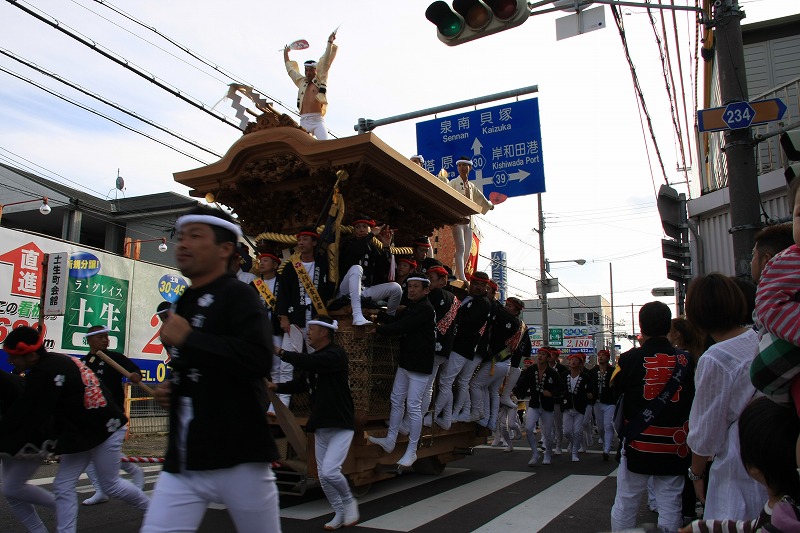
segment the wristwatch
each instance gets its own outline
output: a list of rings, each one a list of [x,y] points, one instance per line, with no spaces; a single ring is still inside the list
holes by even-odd
[[[689,467],[688,470],[687,475],[690,480],[694,482],[700,480],[704,478],[704,472],[699,475],[694,474],[691,467]]]

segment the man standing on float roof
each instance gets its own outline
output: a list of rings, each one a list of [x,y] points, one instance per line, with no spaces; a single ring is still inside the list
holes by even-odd
[[[485,214],[495,207],[484,196],[479,188],[469,181],[469,174],[473,165],[472,160],[466,156],[461,156],[456,163],[459,176],[449,181],[449,186],[458,191],[481,208],[481,214]],[[466,223],[451,226],[456,249],[455,256],[455,277],[466,282],[465,266],[472,244],[472,217],[468,216]]]
[[[337,47],[333,42],[337,36],[335,31],[330,34],[325,52],[318,61],[309,60],[304,63],[305,70],[304,74],[299,71],[298,63],[289,59],[289,45],[284,47],[284,62],[288,74],[298,88],[297,106],[300,114],[300,126],[319,140],[328,139],[327,131],[324,118],[327,108],[327,84],[328,70],[336,55]]]

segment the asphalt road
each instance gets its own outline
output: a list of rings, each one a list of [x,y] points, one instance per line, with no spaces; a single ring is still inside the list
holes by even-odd
[[[519,447],[510,453],[487,447],[476,448],[474,455],[452,463],[438,477],[409,473],[375,484],[360,499],[361,522],[350,531],[397,531],[436,532],[501,531],[505,532],[534,531],[561,533],[610,531],[610,510],[614,500],[616,461],[603,462],[597,445],[581,457],[581,462],[572,463],[567,453],[555,457],[551,466],[527,467],[530,449]],[[304,496],[281,496],[281,521],[283,531],[291,533],[319,530],[333,516],[320,489],[311,489]],[[81,506],[77,531],[84,533],[97,532],[136,533],[141,525],[141,513],[121,502],[110,501],[93,507]],[[199,531],[211,533],[235,531],[226,510],[211,507],[208,511]],[[3,499],[0,503],[0,531],[7,533],[25,533],[24,529],[13,517]],[[36,482],[48,489],[56,466],[46,465],[39,469]],[[151,491],[161,469],[158,465],[143,466],[146,472],[146,490]],[[638,524],[653,524],[657,517],[642,506]],[[84,478],[78,488],[81,502],[94,491]],[[41,515],[50,531],[54,530],[53,514],[41,509]]]

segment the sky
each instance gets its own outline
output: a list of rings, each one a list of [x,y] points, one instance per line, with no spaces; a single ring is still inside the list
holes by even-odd
[[[551,297],[600,294],[609,300],[612,269],[617,331],[631,331],[631,310],[653,299],[650,289],[669,286],[660,241],[664,237],[655,203],[656,189],[667,179],[680,192],[687,192],[659,51],[651,20],[643,8],[622,7],[626,36],[664,166],[662,170],[635,97],[630,71],[610,8],[605,6],[606,28],[557,42],[554,20],[569,13],[557,12],[533,16],[519,27],[454,47],[443,45],[423,13],[431,1],[314,0],[249,2],[193,0],[153,1],[32,0],[15,2],[79,33],[112,56],[136,66],[215,112],[234,117],[228,101],[220,102],[232,81],[248,84],[265,93],[281,112],[295,111],[296,88],[284,72],[282,46],[298,39],[308,39],[311,48],[290,54],[300,62],[321,56],[329,34],[337,28],[338,54],[329,74],[327,127],[339,137],[353,135],[358,118],[378,119],[536,84],[539,98],[546,191],[543,195],[546,255],[563,288]],[[141,122],[29,68],[5,54],[17,56],[132,111],[220,155],[241,136],[241,131],[181,100],[8,2],[1,2],[0,13],[0,161],[106,198],[114,198],[117,172],[125,179],[127,197],[171,190],[186,195],[189,190],[173,181],[172,174],[216,161],[217,157]],[[510,268],[508,294],[533,299],[539,272],[536,195],[509,199],[478,221],[483,237],[481,255],[505,250]],[[681,72],[691,131],[695,105],[695,15],[681,10],[677,15],[677,47],[670,13],[665,17],[675,90],[681,99]],[[416,154],[415,123],[433,116],[376,128],[375,134],[405,155]],[[741,0],[746,24],[795,13],[794,0]],[[5,71],[24,77],[180,149],[193,159],[57,98]],[[697,167],[692,135],[685,165]],[[187,48],[218,69],[203,65],[180,48]],[[661,33],[661,16],[654,11],[655,28]],[[478,269],[489,270],[489,260],[481,257]],[[182,47],[177,47],[151,30],[153,28]],[[672,306],[675,298],[658,298]],[[681,104],[675,109],[683,121]],[[583,267],[572,261],[585,258]]]

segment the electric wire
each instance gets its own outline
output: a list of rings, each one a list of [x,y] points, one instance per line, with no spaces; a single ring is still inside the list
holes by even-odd
[[[152,74],[140,68],[126,59],[69,27],[61,23],[40,10],[43,16],[32,9],[22,5],[22,0],[5,0],[9,3],[17,7],[35,18],[70,37],[117,64],[127,69],[185,102],[228,125],[241,131],[239,124],[229,117],[213,110],[197,99],[174,87]]]
[[[635,91],[640,105],[641,110],[645,115],[649,130],[665,183],[668,183],[664,162],[659,149],[652,122],[639,81],[637,73],[631,57],[620,9],[616,5],[611,5],[611,9],[619,33],[626,59],[628,63]]]
[[[139,130],[103,113],[78,102],[66,96],[56,92],[32,80],[0,66],[0,71],[36,87],[64,101],[107,120],[115,124],[147,138],[192,159],[204,165],[208,165],[208,163],[196,157],[149,134]]]
[[[68,80],[35,64],[20,57],[6,49],[0,48],[0,54],[4,55],[40,73],[64,84],[86,95],[145,123],[191,145],[221,159],[222,155],[162,126],[154,121],[151,120],[121,106]]]

